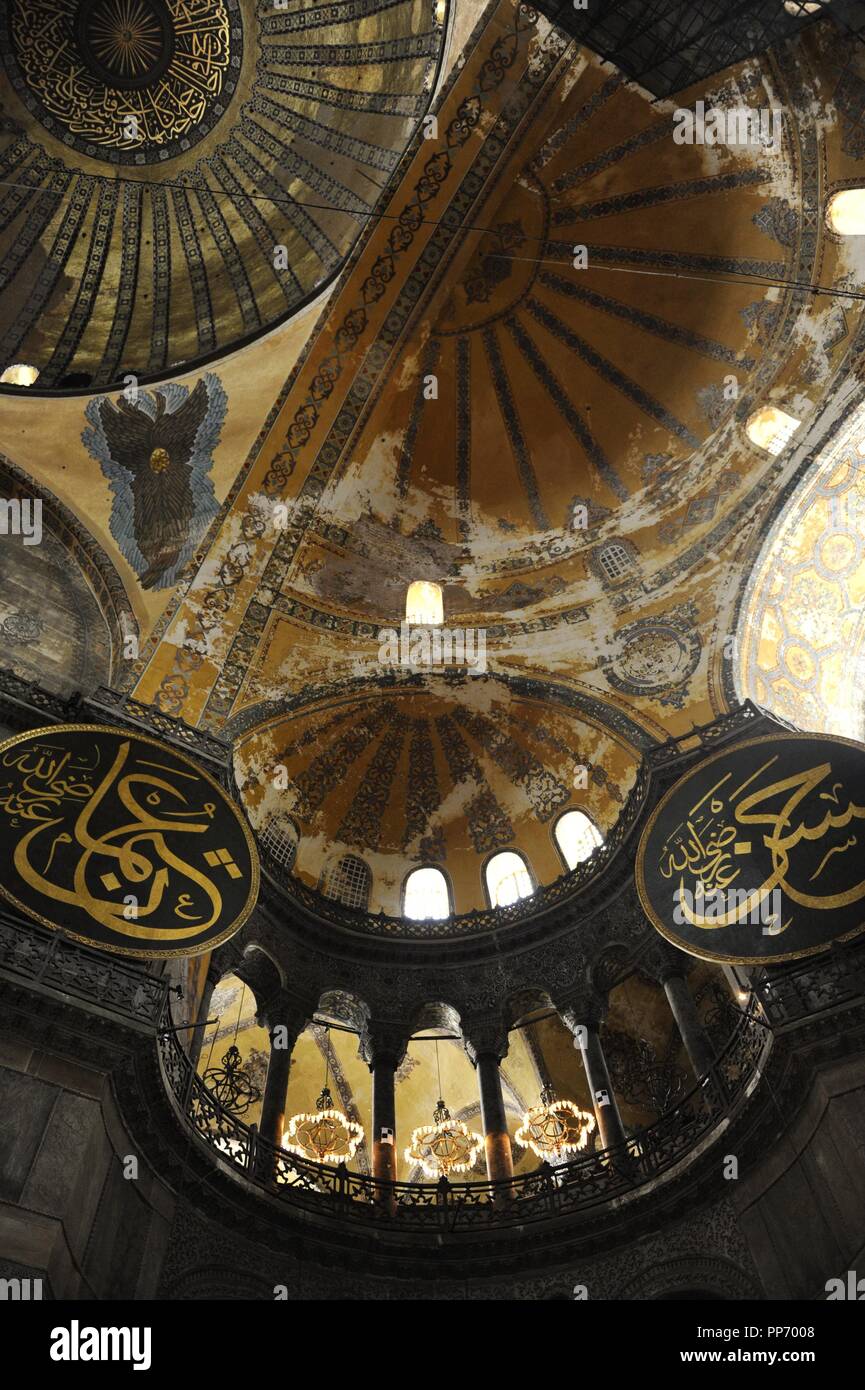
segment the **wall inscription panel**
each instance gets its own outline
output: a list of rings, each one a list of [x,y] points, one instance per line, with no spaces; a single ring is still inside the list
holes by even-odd
[[[0,746],[0,850],[4,867],[0,894],[30,916],[89,945],[125,955],[148,958],[197,955],[230,938],[243,924],[256,901],[259,869],[254,840],[241,812],[213,778],[180,752],[154,739],[106,726],[62,725],[17,735]]]
[[[637,885],[643,907],[658,931],[686,952],[709,960],[764,964],[812,955],[865,929],[865,746],[845,739],[781,732],[727,748],[698,764],[669,790],[653,813],[640,841],[636,864]]]

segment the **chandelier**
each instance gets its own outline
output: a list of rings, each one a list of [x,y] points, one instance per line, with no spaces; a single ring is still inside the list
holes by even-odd
[[[250,1073],[243,1065],[242,1054],[237,1042],[245,1002],[246,986],[241,983],[237,1016],[234,1027],[233,1041],[222,1057],[222,1067],[211,1066],[214,1047],[219,1035],[222,1013],[214,1020],[207,1020],[203,1026],[215,1021],[216,1026],[210,1041],[207,1063],[202,1073],[202,1081],[221,1107],[237,1115],[241,1115],[262,1098],[261,1090],[253,1083]]]
[[[483,1146],[483,1139],[477,1134],[469,1130],[463,1122],[453,1120],[444,1100],[440,1098],[433,1114],[433,1125],[417,1127],[413,1132],[410,1145],[405,1149],[405,1157],[408,1162],[420,1163],[426,1175],[433,1178],[446,1177],[452,1173],[468,1171],[473,1167]]]
[[[406,1162],[419,1163],[427,1176],[433,1178],[447,1177],[452,1173],[469,1171],[475,1164],[484,1142],[481,1136],[469,1130],[463,1122],[453,1120],[441,1094],[441,1078],[438,1054],[438,1039],[436,1039],[436,1061],[440,1097],[433,1114],[433,1125],[417,1127],[413,1132],[409,1146],[405,1150]]]
[[[554,1089],[548,1082],[541,1091],[540,1104],[532,1108],[524,1115],[522,1124],[515,1134],[516,1141],[524,1148],[529,1148],[542,1160],[558,1159],[572,1155],[584,1149],[596,1124],[595,1115],[580,1109],[571,1101],[557,1099]]]
[[[222,1056],[222,1067],[209,1067],[204,1073],[202,1079],[222,1107],[239,1115],[245,1113],[253,1104],[261,1099],[261,1090],[253,1084],[247,1072],[243,1067],[241,1051],[233,1043]]]
[[[288,1151],[320,1163],[336,1164],[351,1161],[365,1136],[361,1126],[335,1107],[328,1085],[330,1047],[328,1030],[325,1046],[325,1079],[323,1088],[317,1099],[315,1113],[297,1113],[290,1119],[283,1136],[282,1145]]]

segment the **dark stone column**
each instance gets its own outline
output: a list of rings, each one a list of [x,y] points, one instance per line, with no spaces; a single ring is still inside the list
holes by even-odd
[[[513,1177],[513,1160],[502,1089],[499,1058],[490,1053],[483,1053],[478,1056],[477,1067],[485,1145],[487,1171],[490,1181],[507,1181]]]
[[[714,1049],[698,1015],[695,1003],[686,978],[694,962],[686,954],[660,939],[641,959],[641,973],[663,988],[693,1071],[698,1080],[710,1073],[714,1063]]]
[[[367,1027],[361,1039],[361,1054],[369,1065],[372,1081],[372,1132],[368,1139],[373,1178],[378,1181],[392,1183],[397,1180],[397,1154],[395,1091],[396,1072],[404,1056],[408,1039],[402,1032],[386,1025],[382,1026],[372,1021]]]
[[[221,967],[211,962],[207,971],[203,992],[200,1000],[195,1022],[196,1026],[190,1030],[190,1041],[188,1054],[193,1070],[197,1070],[201,1054],[206,1027],[214,992],[223,974]]]
[[[574,1036],[575,1045],[580,1051],[595,1114],[602,1147],[624,1149],[626,1145],[626,1136],[610,1078],[598,1031],[600,1019],[597,1014],[589,1011],[569,1009],[562,1014],[563,1020]]]
[[[711,1072],[714,1062],[714,1050],[699,1018],[695,1002],[684,974],[671,974],[663,980],[663,987],[695,1076],[698,1080]]]
[[[395,1182],[397,1178],[395,1091],[396,1060],[392,1057],[379,1053],[370,1067],[372,1078],[372,1123],[371,1152],[373,1177],[379,1181]]]
[[[513,1178],[513,1156],[508,1130],[501,1078],[501,1062],[508,1049],[507,1034],[504,1030],[468,1027],[465,1042],[466,1051],[477,1072],[488,1178],[492,1182],[506,1182]]]
[[[284,995],[279,995],[259,1008],[257,1017],[260,1024],[267,1027],[270,1038],[270,1051],[259,1125],[259,1135],[277,1147],[281,1144],[284,1125],[287,1091],[293,1048],[308,1019],[307,1011],[295,1001]]]

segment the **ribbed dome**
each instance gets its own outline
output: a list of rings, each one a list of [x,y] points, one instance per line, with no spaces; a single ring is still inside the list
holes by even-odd
[[[465,676],[456,687],[441,678],[321,698],[299,708],[291,717],[280,716],[239,741],[235,766],[254,825],[262,831],[274,816],[289,814],[301,836],[295,872],[315,886],[333,856],[353,852],[365,855],[374,869],[373,909],[399,915],[401,883],[412,863],[433,861],[448,872],[458,913],[486,906],[481,870],[485,858],[498,849],[516,848],[527,857],[534,880],[548,883],[567,871],[552,834],[558,817],[571,806],[586,810],[604,833],[616,823],[636,774],[636,757],[625,741],[594,725],[570,704],[567,692],[544,686],[518,693],[493,677]]]
[[[0,224],[5,329],[0,340],[0,362],[30,362],[40,369],[39,387],[105,385],[131,374],[145,378],[220,352],[278,322],[332,277],[355,240],[431,95],[443,36],[431,3],[309,5],[292,0],[284,10],[245,0],[11,0],[0,20],[0,46],[6,68],[0,131],[3,190]]]

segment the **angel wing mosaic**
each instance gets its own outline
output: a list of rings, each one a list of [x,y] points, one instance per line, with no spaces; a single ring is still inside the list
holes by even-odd
[[[85,409],[89,427],[82,434],[83,444],[100,465],[114,495],[109,530],[145,589],[164,589],[174,586],[219,507],[209,473],[227,409],[227,396],[218,377],[207,372],[192,389],[172,383],[149,392],[138,389],[131,400],[128,392],[113,401],[106,396],[95,397]]]

